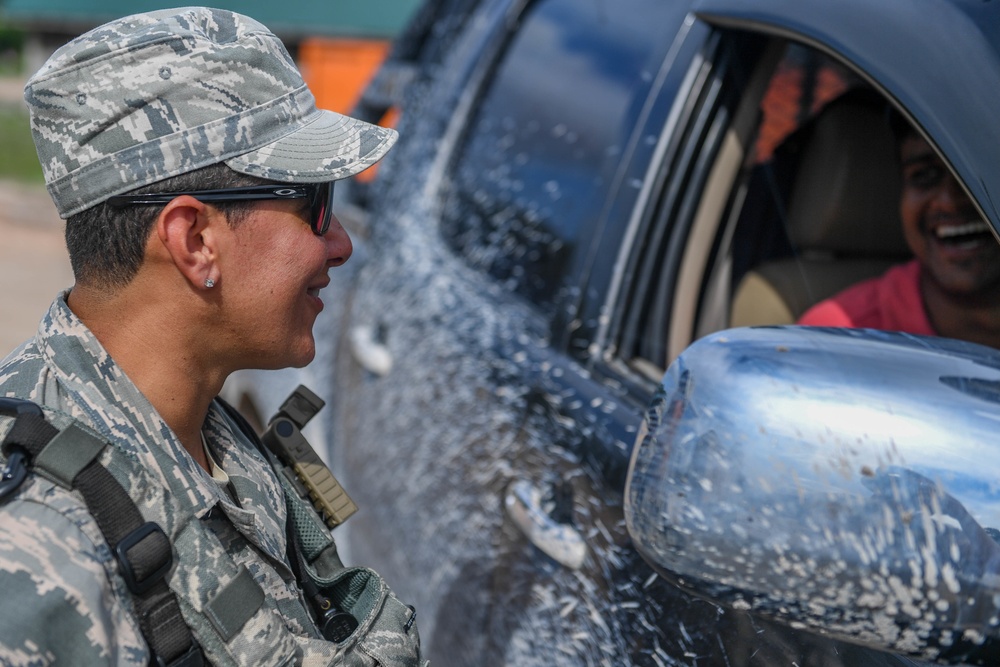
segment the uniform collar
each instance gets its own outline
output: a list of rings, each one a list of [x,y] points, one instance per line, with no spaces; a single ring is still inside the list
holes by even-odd
[[[204,432],[220,463],[230,476],[248,513],[233,507],[219,487],[192,458],[152,405],[115,362],[88,328],[71,310],[66,303],[67,290],[56,298],[40,324],[35,341],[46,365],[57,379],[61,388],[71,396],[72,416],[86,423],[105,438],[120,452],[137,463],[132,474],[148,475],[167,491],[165,498],[180,505],[180,515],[191,514],[201,519],[219,503],[227,514],[239,514],[238,529],[257,545],[280,560],[285,548],[285,532],[275,519],[286,515],[281,490],[266,464],[224,416],[220,408],[213,403],[204,425]],[[167,525],[174,523],[171,516],[162,516]],[[272,511],[262,512],[252,509],[265,507]]]

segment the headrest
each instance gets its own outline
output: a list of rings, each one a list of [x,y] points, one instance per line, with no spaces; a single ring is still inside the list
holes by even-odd
[[[798,250],[817,250],[834,254],[892,256],[906,257],[910,254],[902,233],[899,215],[900,176],[895,144],[888,119],[887,104],[873,93],[855,90],[831,102],[805,127],[796,135],[801,142],[799,167],[788,205],[789,236]]]

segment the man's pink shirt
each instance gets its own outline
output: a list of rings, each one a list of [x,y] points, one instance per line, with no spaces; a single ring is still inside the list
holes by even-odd
[[[878,329],[889,331],[897,331],[930,336],[937,335],[930,323],[919,289],[920,266],[916,259],[891,268],[881,276],[858,283],[815,305],[803,314],[797,322],[804,325]]]

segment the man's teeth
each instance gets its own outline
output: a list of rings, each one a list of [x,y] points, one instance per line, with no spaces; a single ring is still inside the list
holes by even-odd
[[[935,231],[936,236],[940,239],[952,238],[965,235],[982,233],[991,231],[989,227],[984,221],[976,221],[959,225],[938,227]]]

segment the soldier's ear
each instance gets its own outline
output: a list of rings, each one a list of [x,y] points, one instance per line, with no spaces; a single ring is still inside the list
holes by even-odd
[[[187,195],[182,195],[169,202],[161,211],[155,223],[155,234],[168,259],[195,289],[205,289],[207,282],[216,280],[216,263],[219,252],[219,240],[218,227],[225,224],[224,217],[218,211]]]

